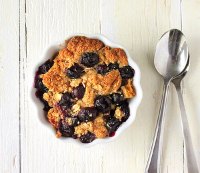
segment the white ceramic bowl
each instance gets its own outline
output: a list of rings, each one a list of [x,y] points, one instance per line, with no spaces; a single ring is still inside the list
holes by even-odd
[[[65,39],[67,40],[72,37],[78,35],[84,36],[101,40],[104,44],[114,48],[121,48],[125,51],[128,58],[129,65],[132,66],[135,71],[134,82],[133,81],[136,91],[136,96],[132,99],[131,99],[129,103],[130,111],[130,116],[126,122],[122,123],[118,129],[113,137],[109,137],[102,139],[96,139],[92,142],[87,144],[84,144],[77,140],[70,138],[63,138],[57,139],[55,136],[55,139],[60,140],[67,142],[71,142],[82,146],[87,147],[97,144],[102,143],[113,141],[115,139],[127,128],[132,124],[135,118],[137,109],[142,99],[142,90],[140,84],[140,76],[141,76],[139,68],[135,62],[133,60],[126,49],[123,47],[110,41],[110,40],[105,37],[101,35],[93,35],[79,34],[75,34],[77,35],[72,35],[68,38]],[[59,50],[65,46],[65,40],[61,42],[55,43],[49,46],[45,51],[43,58],[44,61],[52,57]],[[42,115],[41,102],[37,99],[33,98],[36,103],[38,107],[38,112],[41,122],[48,126],[48,127],[55,135],[55,131],[49,122],[40,117],[44,115]],[[37,91],[35,90],[35,88],[33,92]],[[35,75],[35,70],[34,73]]]

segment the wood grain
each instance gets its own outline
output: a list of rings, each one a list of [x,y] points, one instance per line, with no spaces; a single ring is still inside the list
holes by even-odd
[[[188,118],[190,127],[192,134],[193,143],[197,158],[197,163],[199,163],[199,168],[200,166],[200,140],[199,142],[200,134],[200,129],[199,131],[200,123],[200,99],[199,84],[200,62],[200,51],[199,47],[200,43],[200,32],[199,34],[200,26],[200,14],[199,10],[200,6],[200,1],[196,0],[184,0],[182,9],[183,15],[182,14],[183,21],[183,31],[187,39],[188,45],[189,46],[190,58],[191,62],[189,71],[184,81],[184,89],[183,91],[187,114],[188,114]],[[185,170],[187,170],[187,166],[185,163]]]
[[[21,105],[22,109],[22,172],[36,173],[53,172],[94,172],[97,170],[101,170],[102,154],[103,150],[99,149],[99,147],[86,150],[60,140],[55,137],[55,133],[47,128],[47,125],[41,122],[39,117],[44,115],[38,115],[37,108],[31,94],[32,92],[33,77],[35,69],[38,65],[40,63],[44,60],[42,56],[45,48],[57,40],[63,40],[69,35],[73,33],[99,33],[100,29],[99,16],[99,1],[67,1],[63,0],[58,2],[52,0],[46,1],[34,0],[26,1],[26,14],[25,23],[27,32],[26,39],[27,45],[26,49],[28,53],[24,55],[24,74],[25,78],[22,85],[22,94],[24,97]]]
[[[62,0],[58,1],[52,0],[0,0],[0,106],[0,173],[59,173],[63,172],[70,173],[108,173],[112,172],[119,173],[140,173],[144,172],[153,135],[160,104],[160,100],[162,92],[162,80],[153,67],[153,61],[156,43],[163,33],[171,28],[182,28],[188,40],[191,57],[191,69],[186,78],[183,91],[186,107],[189,117],[195,150],[200,164],[200,144],[199,140],[200,110],[200,95],[198,91],[199,65],[199,46],[200,15],[199,11],[200,5],[199,0],[184,0],[181,8],[181,0],[114,0],[110,1],[102,0],[72,0]],[[101,33],[113,41],[127,48],[134,60],[140,67],[142,75],[141,83],[144,93],[143,100],[139,108],[135,122],[115,142],[99,145],[85,149],[56,138],[54,132],[50,130],[48,125],[39,111],[34,97],[33,84],[34,72],[40,63],[44,62],[43,55],[45,49],[56,41],[63,40],[73,33],[83,33],[90,34]],[[184,146],[178,102],[174,87],[171,86],[168,102],[165,139],[163,151],[162,168],[163,173],[175,173],[188,172],[184,154]],[[43,109],[40,104],[39,109]]]
[[[142,103],[140,107],[134,124],[124,135],[123,141],[120,141],[126,148],[119,151],[125,153],[127,149],[129,152],[128,156],[130,161],[130,166],[128,168],[130,172],[144,172],[144,170],[148,155],[154,131],[160,103],[162,88],[162,81],[158,74],[154,69],[153,62],[155,47],[158,40],[164,32],[172,28],[181,28],[180,3],[179,1],[134,1],[129,1],[125,3],[119,0],[108,4],[106,0],[102,2],[102,17],[101,21],[102,33],[113,39],[115,41],[125,46],[129,50],[134,60],[140,65],[142,76],[142,81],[141,81],[144,94]],[[163,151],[164,155],[162,167],[163,167],[162,172],[168,172],[179,173],[183,171],[183,143],[180,124],[179,111],[175,92],[170,87],[171,93],[169,96],[167,113],[165,143]],[[107,162],[107,168],[111,162]],[[108,15],[109,8],[111,13]],[[121,153],[119,153],[120,158]]]
[[[0,172],[5,173],[19,173],[19,6],[18,1],[10,0],[0,0],[0,46]]]
[[[25,172],[56,172],[66,171],[83,172],[143,172],[153,134],[159,104],[157,102],[161,89],[160,85],[161,83],[152,65],[153,54],[156,42],[162,33],[172,27],[170,24],[171,4],[164,1],[160,2],[152,1],[153,2],[141,1],[127,1],[127,3],[122,3],[122,1],[112,1],[108,3],[105,1],[91,3],[91,1],[62,1],[59,4],[54,1],[34,1],[34,4],[31,0],[26,2],[27,15],[26,19],[27,31],[27,54],[25,64],[27,61],[25,72],[25,80],[24,87],[27,88],[32,79],[32,70],[30,74],[30,69],[34,69],[38,62],[42,60],[41,54],[44,48],[56,40],[62,39],[71,33],[101,33],[105,35],[128,48],[131,53],[135,55],[134,59],[141,67],[142,73],[147,75],[143,77],[142,85],[145,86],[144,91],[145,98],[138,113],[138,117],[134,125],[130,128],[116,141],[112,143],[104,145],[99,145],[86,150],[72,145],[68,143],[61,143],[38,119],[34,104],[28,97],[28,90],[25,89],[25,103],[23,116],[22,143],[23,152],[22,159],[22,171]],[[182,171],[182,139],[177,131],[174,135],[180,141],[168,151],[175,155],[169,154],[164,165],[164,172],[172,170],[176,172]],[[150,86],[146,78],[152,78]],[[179,16],[180,11],[177,9],[175,15]],[[175,23],[176,27],[180,23]],[[48,166],[42,167],[43,164]],[[41,158],[41,153],[44,153]]]

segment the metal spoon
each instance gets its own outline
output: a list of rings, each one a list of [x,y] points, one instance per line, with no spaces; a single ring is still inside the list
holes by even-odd
[[[190,62],[188,57],[188,61],[186,66],[183,72],[178,76],[174,79],[172,81],[176,89],[179,101],[179,102],[181,113],[182,124],[184,136],[184,140],[186,148],[187,161],[188,173],[199,173],[199,171],[197,163],[195,156],[194,150],[193,148],[192,141],[190,133],[189,126],[186,113],[185,106],[183,101],[183,97],[181,92],[182,88],[181,82],[182,80],[185,76],[189,69]]]
[[[181,31],[180,31],[176,29],[172,29],[167,32],[162,36],[157,45],[154,60],[155,67],[162,77],[163,77],[164,81],[164,86],[162,99],[156,127],[153,141],[149,157],[146,168],[145,173],[159,173],[160,167],[160,160],[162,152],[163,133],[163,129],[166,105],[165,104],[167,100],[167,96],[169,84],[171,81],[173,79],[183,71],[187,63],[188,55],[188,49],[185,38]]]

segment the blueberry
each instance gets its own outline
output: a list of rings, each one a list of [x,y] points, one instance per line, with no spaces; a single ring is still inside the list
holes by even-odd
[[[43,103],[44,105],[43,110],[47,112],[51,109],[51,108],[48,103],[48,102],[44,100]]]
[[[108,119],[106,123],[106,126],[109,132],[110,133],[115,132],[117,130],[121,123],[117,118],[113,117],[109,119]]]
[[[82,67],[76,63],[74,65],[67,69],[67,76],[72,79],[76,79],[82,76],[84,72],[84,71],[83,67]]]
[[[70,94],[71,93],[64,93],[60,101],[58,102],[60,103],[58,103],[62,110],[65,110],[71,107],[72,105],[72,98]]]
[[[36,97],[38,97],[42,102],[43,100],[43,94],[45,93],[39,90],[38,89],[35,93]]]
[[[134,69],[130,66],[125,66],[119,69],[121,77],[124,79],[128,79],[133,77],[135,73]]]
[[[62,136],[67,137],[71,137],[74,133],[74,127],[69,125],[68,124],[68,123],[63,120],[60,120],[59,124],[58,129],[62,135]]]
[[[87,67],[92,67],[97,64],[99,63],[99,55],[93,52],[86,52],[88,53],[84,53],[81,57],[81,64],[82,64]]]
[[[48,112],[51,107],[49,105],[47,101],[43,99],[43,94],[45,93],[41,92],[43,91],[37,90],[35,94],[37,98],[38,97],[40,100],[44,105],[44,106],[43,110],[47,112]]]
[[[115,108],[113,111],[112,109],[109,113],[109,117],[114,117],[115,112]]]
[[[36,88],[40,91],[44,93],[47,92],[48,92],[48,88],[44,85],[41,78],[37,77],[35,81],[35,88]]]
[[[90,143],[96,138],[94,134],[90,132],[87,132],[87,134],[83,135],[80,137],[80,141],[83,143]]]
[[[114,93],[111,95],[112,101],[112,103],[116,104],[120,104],[124,99],[124,98],[123,94],[118,93]]]
[[[79,113],[78,114],[78,118],[81,120],[79,121],[86,122],[87,122],[95,119],[97,115],[97,110],[93,107],[86,107],[82,109],[81,109]]]
[[[100,75],[105,75],[109,70],[107,65],[103,64],[101,64],[97,66],[96,69],[97,73],[102,74]]]
[[[111,137],[115,136],[115,132],[111,132],[110,134],[109,132],[109,137]]]
[[[39,74],[43,74],[47,72],[53,65],[53,61],[49,60],[48,60],[38,68],[38,70]]]
[[[77,134],[73,134],[72,137],[73,139],[77,139],[78,138]]]
[[[80,122],[78,118],[76,117],[71,117],[72,122],[72,126],[76,126],[80,124]]]
[[[109,70],[115,70],[119,69],[119,64],[117,63],[110,63],[108,66]]]
[[[59,104],[58,102],[59,107],[60,106],[60,110],[61,110],[64,117],[71,117],[70,110],[65,107],[63,107],[60,105]],[[71,106],[71,105],[70,104],[70,106]]]
[[[123,101],[125,102],[122,102],[121,106],[120,106],[123,113],[124,113],[124,118],[123,116],[122,121],[126,121],[129,117],[130,116],[130,112],[129,105],[127,101]]]
[[[75,97],[79,99],[82,99],[84,95],[85,91],[85,87],[81,84],[79,86],[74,89],[72,94],[74,98]]]
[[[107,96],[97,96],[97,98],[95,100],[95,106],[99,111],[104,113],[110,111],[111,109],[111,101],[109,97]]]
[[[110,111],[103,114],[103,118],[105,122],[106,122],[113,117],[114,117],[115,111],[115,109],[114,109],[110,110]]]
[[[121,86],[125,86],[128,82],[127,79],[122,79]]]

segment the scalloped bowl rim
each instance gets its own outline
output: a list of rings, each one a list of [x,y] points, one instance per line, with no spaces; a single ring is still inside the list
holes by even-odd
[[[60,138],[62,142],[63,141],[74,143],[80,146],[88,147],[93,146],[97,144],[110,142],[114,140],[126,129],[134,122],[136,116],[136,112],[138,107],[141,102],[142,98],[143,95],[142,90],[140,83],[141,74],[138,65],[135,63],[126,49],[118,44],[114,43],[107,38],[101,34],[89,34],[91,35],[85,34],[74,34],[67,37],[64,41],[60,41],[56,42],[45,49],[43,56],[43,62],[51,57],[59,50],[64,47],[65,43],[65,40],[69,40],[71,37],[76,36],[85,36],[89,38],[93,38],[101,40],[104,44],[109,46],[113,48],[122,48],[125,52],[127,56],[129,64],[129,65],[133,67],[135,71],[135,74],[133,82],[136,92],[136,96],[129,101],[130,112],[130,116],[127,120],[126,122],[122,123],[118,129],[113,137],[109,137],[101,139],[95,139],[93,142],[85,144],[86,143],[82,143],[78,140],[71,138]],[[47,126],[52,130],[50,131],[54,131],[54,130],[49,122]],[[41,102],[37,98],[36,105],[37,103],[41,105]],[[35,76],[36,69],[34,69],[34,74]],[[39,112],[38,111],[39,116],[41,116]],[[36,89],[34,89],[35,93]],[[47,124],[46,122],[45,125]]]

